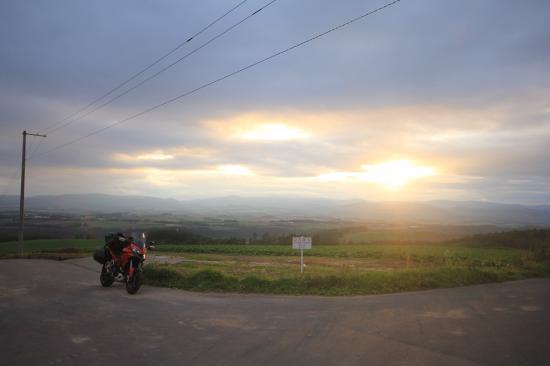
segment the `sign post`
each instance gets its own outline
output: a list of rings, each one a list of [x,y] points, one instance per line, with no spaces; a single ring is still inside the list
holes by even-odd
[[[311,249],[312,245],[312,238],[310,237],[298,236],[300,237],[293,237],[292,240],[292,245],[293,249],[300,249],[301,253],[301,262],[300,260],[301,266],[300,265],[301,270],[301,273],[303,273],[304,266],[303,251],[305,249]]]

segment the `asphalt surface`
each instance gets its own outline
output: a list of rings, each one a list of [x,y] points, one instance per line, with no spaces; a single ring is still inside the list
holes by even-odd
[[[121,284],[102,289],[98,280],[98,267],[89,258],[59,262],[46,260],[0,260],[0,337],[1,365],[111,365],[116,363],[138,365],[435,365],[550,365],[550,278],[449,289],[387,295],[337,298],[211,294],[202,294],[144,286],[137,295],[127,295]]]

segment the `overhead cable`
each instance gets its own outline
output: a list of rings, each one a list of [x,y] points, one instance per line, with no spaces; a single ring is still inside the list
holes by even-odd
[[[305,40],[288,47],[269,56],[261,59],[220,77],[163,102],[155,105],[128,117],[114,122],[104,127],[100,128],[80,137],[55,147],[35,156],[44,155],[60,149],[107,130],[148,113],[174,102],[215,84],[245,71],[279,56],[313,41],[335,31],[345,27],[396,4],[402,0],[395,0],[380,7],[362,14],[347,21],[315,35]]]

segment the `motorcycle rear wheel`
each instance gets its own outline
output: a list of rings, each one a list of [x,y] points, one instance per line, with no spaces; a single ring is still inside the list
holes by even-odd
[[[100,276],[100,282],[103,287],[108,287],[112,285],[115,279],[114,276],[111,272],[107,270],[105,265],[103,265],[102,270]]]
[[[141,267],[134,272],[133,276],[126,281],[126,289],[128,293],[129,294],[133,294],[137,293],[137,292],[141,286],[142,282],[142,272]]]

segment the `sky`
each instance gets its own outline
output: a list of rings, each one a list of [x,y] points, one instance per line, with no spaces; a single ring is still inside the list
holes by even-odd
[[[529,204],[549,204],[550,196],[550,2],[542,0],[403,0],[392,6],[273,59],[153,111],[57,150],[50,150],[200,86],[387,3],[379,0],[278,0],[153,79],[106,106],[49,134],[47,138],[28,137],[27,195],[82,193],[134,194],[182,199],[227,196],[300,196],[381,201],[468,200]],[[148,65],[236,5],[241,0],[163,1],[60,1],[0,1],[0,194],[18,194],[22,131],[39,132],[74,113]],[[227,16],[125,87],[132,85],[198,47],[270,1],[248,0]]]

